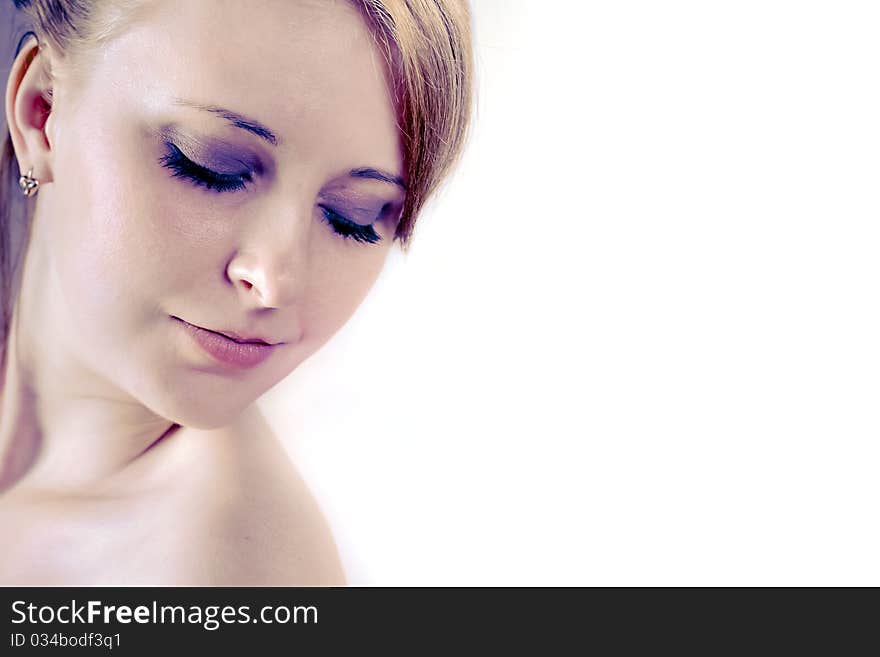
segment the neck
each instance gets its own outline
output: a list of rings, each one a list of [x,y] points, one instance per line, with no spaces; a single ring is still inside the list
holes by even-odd
[[[18,297],[14,306],[2,367],[0,394],[0,492],[16,486],[68,493],[89,488],[109,480],[131,466],[156,443],[176,432],[180,426],[151,411],[87,364],[77,359],[65,341],[64,322],[58,311],[63,307],[50,260],[41,248],[50,243],[40,231],[48,222],[41,216],[38,204],[28,248],[23,259]]]

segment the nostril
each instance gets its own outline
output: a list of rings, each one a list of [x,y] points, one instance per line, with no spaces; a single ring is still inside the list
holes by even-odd
[[[241,301],[248,304],[257,304],[261,307],[274,307],[274,299],[276,292],[268,281],[266,274],[261,268],[255,265],[250,265],[238,256],[227,265],[226,278],[233,287],[241,295]]]

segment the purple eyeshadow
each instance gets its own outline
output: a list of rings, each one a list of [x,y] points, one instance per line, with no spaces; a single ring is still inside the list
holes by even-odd
[[[224,141],[208,137],[202,137],[183,133],[171,126],[163,128],[160,132],[165,141],[172,143],[187,157],[197,164],[221,174],[234,175],[255,172],[259,174],[262,170],[262,163],[259,157],[253,153]]]

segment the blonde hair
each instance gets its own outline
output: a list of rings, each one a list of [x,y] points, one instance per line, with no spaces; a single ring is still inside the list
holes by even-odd
[[[425,203],[457,163],[464,145],[472,112],[473,60],[470,11],[466,0],[349,0],[360,10],[387,62],[392,84],[402,142],[407,193],[395,236],[405,249],[409,244],[415,223]],[[145,0],[15,0],[15,6],[25,14],[41,49],[47,46],[63,58],[63,70],[43,71],[51,78],[58,75],[82,76],[87,74],[90,55],[99,51],[97,46],[111,39],[132,22],[149,3]],[[2,313],[1,339],[4,346],[12,310],[12,276],[15,258],[11,254],[10,223],[15,207],[11,196],[17,195],[18,165],[8,131],[0,155],[0,309]]]

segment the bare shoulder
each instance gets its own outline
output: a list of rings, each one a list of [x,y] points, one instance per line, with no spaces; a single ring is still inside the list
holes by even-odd
[[[258,411],[253,411],[221,435],[207,437],[213,441],[205,467],[194,485],[197,491],[184,502],[196,520],[189,524],[193,539],[185,555],[186,578],[191,585],[224,586],[333,586],[345,584],[344,570],[330,527],[314,496],[288,456],[285,449]]]

